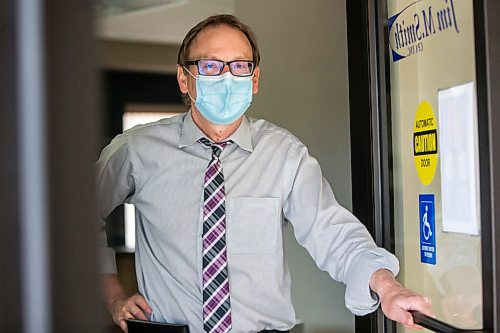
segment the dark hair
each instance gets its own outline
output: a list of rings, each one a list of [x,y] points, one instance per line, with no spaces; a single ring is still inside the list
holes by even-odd
[[[224,24],[239,30],[247,37],[252,49],[253,61],[257,67],[260,62],[260,55],[255,36],[250,27],[240,21],[239,19],[232,15],[226,14],[222,14],[220,15],[213,15],[200,22],[189,31],[184,38],[179,50],[177,63],[181,66],[185,66],[187,61],[193,59],[189,59],[189,54],[191,45],[196,36],[207,27],[220,25]],[[183,101],[186,105],[190,105],[191,101],[188,94],[182,94]]]

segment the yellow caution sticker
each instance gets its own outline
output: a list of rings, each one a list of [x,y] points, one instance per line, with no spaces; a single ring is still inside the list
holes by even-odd
[[[419,105],[416,113],[413,136],[413,147],[415,167],[420,180],[425,186],[432,182],[435,172],[437,164],[438,152],[437,121],[430,104],[423,100]]]

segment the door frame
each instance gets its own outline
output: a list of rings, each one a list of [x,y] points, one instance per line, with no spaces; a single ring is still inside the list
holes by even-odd
[[[351,149],[352,199],[353,213],[364,223],[378,245],[394,253],[394,229],[392,223],[381,223],[381,221],[393,221],[392,158],[390,115],[390,90],[387,41],[386,6],[380,1],[361,0],[363,1],[346,1],[348,54]],[[373,314],[355,318],[355,333],[384,332],[390,333],[395,332],[395,324],[385,318],[380,308]],[[358,135],[365,132],[370,135]]]
[[[349,89],[352,173],[352,197],[353,211],[367,227],[378,245],[394,253],[394,210],[393,201],[390,87],[389,56],[386,0],[363,0],[361,1],[346,1],[349,76]],[[484,329],[493,332],[500,330],[500,217],[500,93],[500,24],[496,18],[500,15],[500,3],[494,0],[473,0],[474,10],[478,114],[480,157],[481,214],[483,277],[483,315]],[[395,324],[384,317],[379,309],[376,313],[355,319],[355,329],[357,333],[376,332],[392,333],[396,331]]]
[[[101,332],[103,327],[101,318],[104,310],[99,291],[96,228],[97,211],[93,201],[95,179],[93,163],[96,157],[96,138],[100,135],[97,123],[98,111],[94,56],[93,15],[91,3],[83,1],[47,0],[2,1],[0,8],[1,23],[0,36],[1,53],[0,66],[2,77],[0,87],[0,102],[4,108],[0,113],[0,159],[2,163],[0,170],[0,283],[3,293],[0,303],[0,325],[6,332]]]
[[[474,0],[474,7],[475,43],[478,113],[481,202],[482,255],[483,284],[483,315],[484,329],[493,332],[500,331],[500,295],[498,289],[500,285],[500,151],[500,46],[498,42],[500,38],[500,24],[497,19],[500,14],[500,4],[493,0]]]

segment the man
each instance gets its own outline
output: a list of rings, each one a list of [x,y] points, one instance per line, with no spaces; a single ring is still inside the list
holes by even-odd
[[[228,332],[241,333],[291,330],[295,323],[295,315],[291,300],[290,278],[283,251],[283,229],[289,222],[293,225],[296,238],[309,252],[320,269],[326,270],[333,278],[346,284],[346,305],[354,314],[361,315],[375,310],[380,303],[385,315],[410,327],[415,327],[409,309],[430,313],[430,301],[402,287],[394,278],[398,270],[398,260],[385,250],[377,247],[363,225],[351,214],[337,203],[329,185],[323,177],[317,161],[309,155],[306,147],[289,132],[263,120],[250,119],[244,115],[259,87],[260,57],[255,38],[249,28],[232,15],[217,15],[202,21],[187,34],[179,51],[177,80],[185,101],[192,107],[187,114],[134,128],[115,138],[103,151],[98,163],[98,189],[102,218],[106,217],[115,207],[124,202],[134,203],[137,211],[136,265],[139,293],[130,297],[124,293],[118,281],[112,252],[105,253],[103,281],[106,301],[115,322],[126,332],[126,318],[188,324],[192,332]]]

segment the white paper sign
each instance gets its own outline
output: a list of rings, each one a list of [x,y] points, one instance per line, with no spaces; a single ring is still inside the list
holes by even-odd
[[[442,90],[438,92],[439,106],[439,121],[440,127],[438,131],[440,151],[442,218],[443,231],[479,235],[480,231],[480,214],[478,144],[477,107],[474,82]]]

